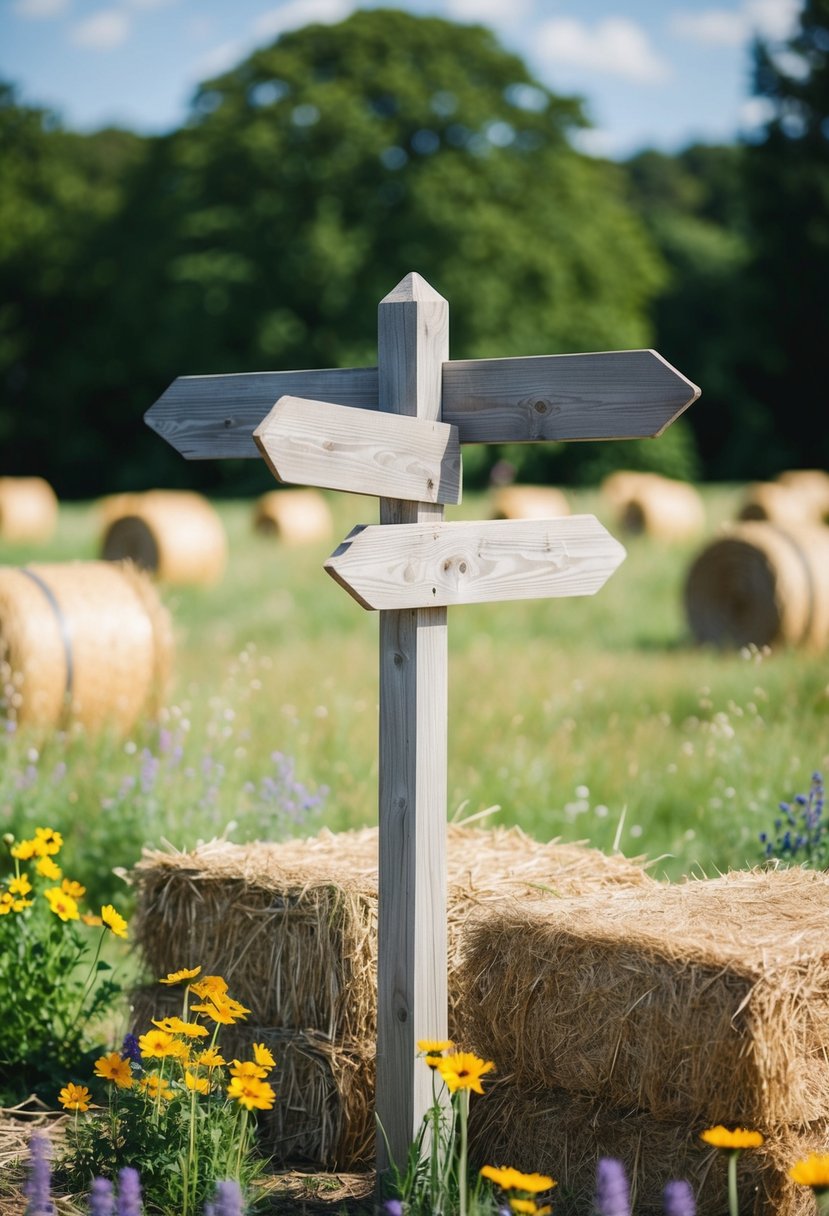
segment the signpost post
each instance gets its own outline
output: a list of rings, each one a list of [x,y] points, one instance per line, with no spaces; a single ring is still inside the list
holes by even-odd
[[[380,610],[379,838],[377,1115],[384,1132],[378,1140],[378,1165],[387,1166],[386,1150],[401,1169],[431,1098],[431,1077],[416,1061],[416,1043],[447,1036],[446,880],[447,606],[484,601],[593,594],[624,558],[624,550],[591,515],[556,519],[446,523],[443,507],[461,500],[460,444],[656,437],[699,396],[699,390],[652,350],[463,361],[448,360],[448,303],[417,274],[409,274],[379,303],[377,367],[178,378],[147,413],[146,421],[188,459],[263,455],[277,479],[379,496],[381,524],[354,529],[324,565],[362,606]]]

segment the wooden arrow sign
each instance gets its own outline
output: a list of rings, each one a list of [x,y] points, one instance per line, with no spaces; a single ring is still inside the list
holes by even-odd
[[[459,504],[461,498],[461,459],[457,428],[444,423],[388,413],[374,413],[347,406],[284,395],[254,431],[255,440],[274,476],[281,481],[418,502]]]
[[[442,367],[442,421],[457,426],[461,443],[493,443],[658,437],[700,394],[700,390],[655,352],[647,350],[443,362]],[[178,377],[145,415],[146,422],[188,459],[259,456],[252,434],[277,399],[285,394],[376,411],[379,407],[377,368],[359,368]]]
[[[592,515],[542,520],[516,520],[357,526],[324,564],[327,571],[366,609],[395,610],[512,600],[589,595],[599,590],[625,557],[625,550]]]

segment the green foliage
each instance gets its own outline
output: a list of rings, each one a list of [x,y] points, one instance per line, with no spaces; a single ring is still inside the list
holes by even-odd
[[[111,965],[100,957],[103,940],[111,931],[97,919],[100,929],[81,928],[79,902],[85,893],[82,886],[64,878],[55,860],[62,842],[59,832],[40,828],[32,839],[15,843],[11,835],[4,837],[5,847],[13,852],[13,871],[4,878],[0,892],[0,991],[4,993],[3,1016],[0,1020],[0,1105],[11,1105],[33,1095],[48,1101],[71,1069],[87,1075],[97,1047],[90,1039],[102,1017],[112,1008],[121,990],[111,975]],[[89,944],[97,939],[95,950]]]

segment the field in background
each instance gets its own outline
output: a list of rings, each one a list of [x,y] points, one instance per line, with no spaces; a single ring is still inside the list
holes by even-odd
[[[756,863],[762,856],[757,834],[772,827],[778,802],[808,788],[812,771],[829,767],[829,680],[825,659],[802,653],[712,653],[691,647],[682,605],[684,575],[703,542],[674,546],[622,536],[629,557],[596,597],[454,608],[449,612],[450,666],[449,814],[465,818],[497,805],[491,820],[517,824],[539,839],[562,837],[657,860],[654,873],[671,878]],[[176,631],[175,678],[160,724],[147,724],[126,740],[6,733],[0,788],[2,823],[22,832],[47,821],[66,832],[73,874],[108,894],[112,889],[95,873],[133,864],[143,843],[169,842],[180,849],[224,832],[237,841],[376,822],[377,742],[377,617],[361,608],[322,571],[322,562],[355,522],[376,522],[375,501],[340,495],[331,497],[337,528],[333,543],[292,550],[252,532],[252,502],[217,503],[230,537],[230,563],[224,580],[214,588],[164,588]],[[0,563],[97,557],[99,529],[93,504],[63,506],[57,539],[37,552],[0,545]],[[713,486],[704,490],[709,532],[733,513],[739,489]],[[619,536],[612,517],[595,492],[569,493],[573,512],[593,511]],[[471,495],[446,518],[485,518],[488,510],[484,495]]]

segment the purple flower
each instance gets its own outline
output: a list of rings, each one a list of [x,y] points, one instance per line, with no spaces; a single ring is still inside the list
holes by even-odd
[[[51,1197],[51,1171],[49,1163],[49,1140],[44,1136],[36,1132],[31,1138],[29,1143],[30,1161],[28,1178],[23,1188],[28,1201],[25,1211],[26,1216],[54,1216],[55,1210]]]
[[[683,1179],[667,1182],[663,1192],[663,1209],[665,1216],[695,1216],[696,1206],[693,1191],[689,1183]]]
[[[112,1183],[106,1179],[99,1177],[93,1180],[91,1187],[89,1201],[89,1216],[114,1216],[115,1204]]]
[[[137,1036],[128,1032],[124,1037],[122,1045],[121,1054],[122,1059],[128,1060],[140,1064],[142,1059]]]
[[[598,1216],[630,1216],[629,1187],[623,1164],[618,1160],[611,1158],[600,1158],[597,1165],[595,1205]]]
[[[403,1216],[404,1211],[402,1201],[396,1198],[393,1198],[386,1201],[383,1206],[383,1216]]]
[[[244,1211],[243,1196],[238,1182],[230,1180],[216,1182],[216,1192],[214,1202],[206,1204],[204,1216],[243,1216]]]
[[[138,1171],[131,1167],[124,1167],[119,1173],[119,1184],[117,1204],[117,1216],[142,1216],[142,1202],[140,1180]]]

